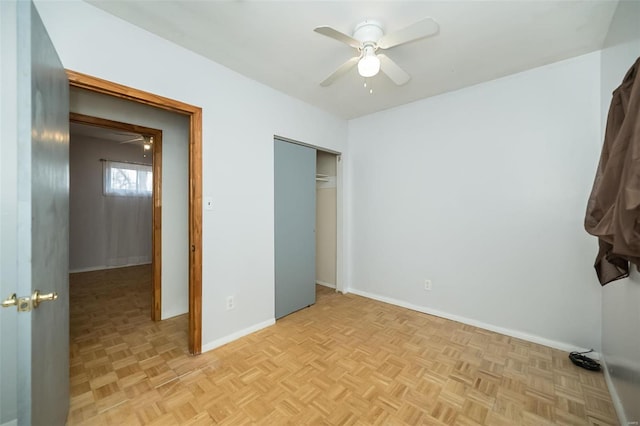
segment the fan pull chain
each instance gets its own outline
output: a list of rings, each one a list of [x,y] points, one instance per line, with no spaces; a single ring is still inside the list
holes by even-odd
[[[369,84],[368,86],[367,80],[365,77],[364,82],[364,87],[365,89],[369,86],[369,94],[373,94],[373,89]]]

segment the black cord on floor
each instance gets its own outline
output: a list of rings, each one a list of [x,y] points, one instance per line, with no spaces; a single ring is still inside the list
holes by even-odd
[[[569,358],[572,362],[574,364],[585,369],[593,371],[600,371],[601,368],[599,362],[584,355],[588,353],[593,352],[593,348],[591,350],[583,352],[572,352],[569,354]]]

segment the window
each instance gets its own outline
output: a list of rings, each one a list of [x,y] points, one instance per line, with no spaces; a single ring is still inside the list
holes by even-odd
[[[151,196],[153,183],[152,173],[152,169],[151,165],[129,163],[112,161],[104,161],[104,195],[132,196]]]

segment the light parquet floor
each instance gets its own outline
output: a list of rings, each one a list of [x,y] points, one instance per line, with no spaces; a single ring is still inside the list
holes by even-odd
[[[68,424],[107,425],[245,424],[416,425],[617,425],[617,418],[602,374],[579,369],[571,364],[566,353],[477,328],[352,295],[342,295],[321,286],[317,290],[317,304],[286,317],[273,326],[194,358],[187,353],[186,315],[156,323],[149,319],[150,268],[145,266],[71,275],[71,403]]]

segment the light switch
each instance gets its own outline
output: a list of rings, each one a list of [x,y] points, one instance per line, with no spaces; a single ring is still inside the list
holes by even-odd
[[[204,197],[204,209],[207,210],[213,210],[213,198],[211,197]]]

